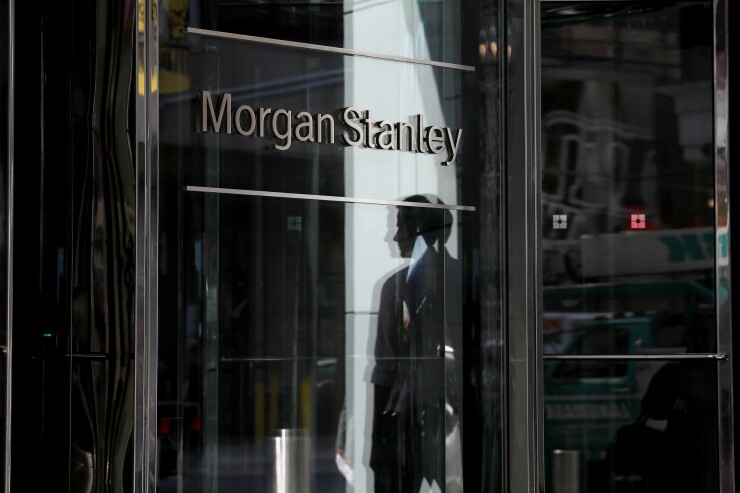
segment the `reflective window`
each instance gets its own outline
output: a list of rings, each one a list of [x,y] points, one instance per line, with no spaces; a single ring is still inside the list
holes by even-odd
[[[541,68],[543,323],[545,362],[545,455],[548,489],[555,492],[565,483],[577,481],[584,491],[717,491],[716,362],[695,360],[676,361],[676,355],[716,353],[715,263],[727,262],[726,226],[715,222],[715,175],[713,158],[712,13],[710,3],[547,3],[541,5]],[[568,465],[578,464],[579,473],[567,478]]]
[[[481,51],[479,37],[466,34],[461,25],[497,22],[493,13],[464,12],[453,2],[399,2],[379,5],[321,3],[309,4],[212,2],[210,11],[184,10],[171,1],[161,29],[160,162],[162,187],[160,258],[158,424],[158,478],[160,492],[276,491],[325,492],[459,492],[465,487],[488,492],[501,490],[501,333],[500,167],[496,129],[498,119],[497,54]],[[468,65],[446,67],[182,32],[187,26]]]

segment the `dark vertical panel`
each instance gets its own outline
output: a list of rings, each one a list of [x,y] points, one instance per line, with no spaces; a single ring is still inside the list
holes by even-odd
[[[77,62],[83,65],[72,72],[88,76],[88,93],[71,94],[76,107],[85,108],[73,126],[87,142],[86,146],[73,148],[85,154],[72,160],[75,177],[73,185],[81,188],[75,196],[80,201],[74,212],[73,222],[71,290],[73,294],[72,351],[81,355],[73,359],[72,429],[71,434],[73,460],[79,445],[83,454],[90,453],[92,462],[92,483],[95,490],[129,491],[131,476],[127,462],[132,431],[133,409],[133,376],[132,363],[134,279],[134,193],[132,133],[131,128],[133,64],[133,5],[102,1],[93,6],[83,5],[79,18],[89,17],[82,27],[87,36],[75,40],[74,53],[91,53]],[[73,165],[85,162],[81,170]]]
[[[536,91],[538,75],[536,71],[538,29],[536,23],[538,3],[518,0],[509,0],[502,3],[504,22],[501,38],[505,38],[505,70],[502,76],[505,168],[506,276],[505,287],[507,375],[506,379],[508,404],[507,432],[510,439],[507,449],[508,479],[511,491],[536,491],[542,488],[542,458],[539,441],[541,433],[539,377],[542,371],[540,357],[542,349],[537,335],[538,305],[536,286],[539,270],[537,229],[540,219],[537,208],[537,185],[534,178],[537,174],[535,130],[537,124]]]
[[[19,340],[14,351],[13,412],[20,417],[12,426],[13,491],[130,491],[132,475],[130,452],[133,417],[133,387],[134,195],[132,144],[133,2],[79,1],[67,3],[49,1],[23,4],[16,19],[23,32],[19,40],[24,56],[18,67],[19,84],[15,102],[24,108],[15,123],[25,129],[15,143],[23,149],[23,165],[16,181],[21,196],[14,220],[21,226],[15,237],[15,268],[24,273],[14,279],[14,335]]]
[[[462,197],[465,202],[478,204],[478,225],[463,229],[463,264],[474,268],[465,271],[463,336],[465,388],[464,395],[464,462],[471,467],[464,468],[466,488],[493,493],[503,490],[502,398],[503,343],[501,272],[503,257],[502,232],[502,170],[501,93],[502,41],[499,35],[499,4],[493,1],[468,1],[463,5],[463,64],[476,66],[476,76],[465,79],[463,113],[475,116],[476,127],[471,125],[467,132],[478,131],[477,135],[467,134],[473,144],[463,147]]]
[[[16,134],[16,145],[24,156],[23,165],[16,168],[15,181],[17,188],[23,189],[15,204],[18,208],[14,239],[14,250],[20,252],[15,261],[21,267],[22,275],[15,276],[12,287],[15,301],[13,325],[13,375],[11,384],[13,393],[12,412],[18,418],[12,423],[11,434],[11,486],[13,491],[20,491],[23,486],[27,492],[39,492],[41,479],[36,470],[42,462],[42,450],[49,446],[43,439],[42,392],[45,383],[40,356],[39,335],[42,315],[51,311],[42,309],[39,281],[40,268],[39,245],[40,160],[39,156],[40,142],[40,63],[41,59],[40,26],[41,19],[28,3],[19,5],[16,13],[17,45],[23,47],[24,56],[17,59],[15,76],[17,84],[14,98],[22,111],[15,115],[15,126],[24,130]],[[66,454],[58,454],[59,461],[64,463]],[[57,338],[51,338],[46,345],[51,345]],[[58,199],[58,204],[64,207],[64,203]]]
[[[728,152],[729,196],[729,224],[732,224],[732,218],[740,215],[740,200],[736,199],[740,191],[740,169],[732,170],[729,161],[729,149]],[[728,116],[728,149],[732,148],[734,141],[735,149],[740,141],[739,119],[737,113],[730,112]],[[727,29],[727,51],[725,56],[730,57],[733,53],[737,53],[738,39],[738,30]],[[728,93],[739,87],[737,76],[737,69],[733,72],[728,62],[728,82],[727,89]],[[740,6],[733,2],[725,2],[727,11],[726,21],[728,25],[734,11],[736,19],[740,12]],[[740,443],[740,426],[737,426],[740,418],[737,409],[733,409],[734,430],[733,443]],[[733,241],[730,235],[730,259],[740,255],[740,241]],[[732,362],[733,382],[740,382],[740,364]],[[740,354],[740,337],[732,336],[732,354]],[[730,277],[734,274],[740,274],[739,262],[730,263],[731,268]],[[734,478],[740,478],[740,461],[733,460],[734,464]],[[734,67],[738,67],[737,61]],[[732,399],[738,399],[734,395]]]
[[[716,288],[718,293],[717,322],[718,351],[728,354],[729,360],[718,365],[718,380],[719,488],[723,491],[735,491],[737,482],[735,455],[735,442],[736,426],[734,406],[735,399],[734,392],[735,377],[733,367],[734,344],[733,339],[731,283],[732,262],[729,250],[732,231],[730,218],[732,203],[730,199],[732,186],[729,155],[731,122],[729,107],[729,60],[732,43],[736,38],[736,34],[731,37],[729,32],[730,12],[729,8],[730,2],[719,0],[714,3],[713,15],[714,117],[715,204],[726,204],[715,209],[716,227],[726,227],[725,245],[719,240],[715,246],[715,258],[721,258],[723,251],[727,258],[726,263],[716,262]]]
[[[8,185],[10,150],[8,145],[9,137],[9,124],[11,116],[9,112],[9,82],[12,76],[9,65],[12,34],[9,21],[10,7],[10,0],[1,0],[0,5],[0,59],[0,436],[5,444],[7,426],[6,405],[8,339],[7,322],[7,280],[8,272],[7,268],[8,242]],[[6,448],[4,445],[0,451],[0,463],[2,467],[0,471],[0,488],[4,487],[6,476]]]

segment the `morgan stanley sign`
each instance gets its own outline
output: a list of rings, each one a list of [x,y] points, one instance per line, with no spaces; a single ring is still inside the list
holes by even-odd
[[[286,109],[254,108],[247,105],[240,105],[233,110],[231,93],[223,93],[215,106],[209,91],[202,91],[199,96],[201,115],[199,122],[199,131],[271,138],[275,140],[274,149],[281,151],[289,149],[293,141],[335,144],[336,130],[342,145],[349,146],[360,146],[373,149],[404,151],[429,154],[445,154],[447,159],[440,163],[447,167],[455,162],[461,141],[462,131],[434,125],[424,127],[424,115],[415,115],[412,123],[395,122],[373,120],[371,110],[362,111],[353,107],[348,107],[338,111],[337,115],[327,114],[313,114],[303,111],[294,114]]]

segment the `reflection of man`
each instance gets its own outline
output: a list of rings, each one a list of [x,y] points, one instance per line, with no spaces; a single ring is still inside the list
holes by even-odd
[[[641,417],[637,424],[625,426],[617,432],[609,461],[613,491],[620,492],[644,491],[649,493],[696,492],[718,491],[717,432],[717,419],[716,362],[696,361],[670,362],[661,367],[651,379],[641,403]],[[695,317],[687,332],[687,353],[710,353],[716,350],[716,334],[713,313]]]
[[[395,239],[403,257],[410,258],[410,265],[391,277],[382,285],[375,350],[376,363],[371,378],[374,388],[374,403],[372,445],[370,464],[374,472],[376,493],[417,493],[422,484],[437,485],[440,490],[445,489],[445,268],[457,272],[456,261],[449,256],[443,245],[451,232],[452,216],[448,210],[436,208],[399,207]],[[404,201],[429,204],[442,202],[417,195]]]

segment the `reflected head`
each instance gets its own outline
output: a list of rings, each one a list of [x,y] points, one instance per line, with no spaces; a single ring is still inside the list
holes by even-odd
[[[403,257],[410,257],[416,237],[421,235],[429,247],[437,242],[442,246],[450,236],[453,219],[449,210],[424,207],[403,206],[399,208],[397,218],[397,232],[393,240],[397,241]],[[402,201],[425,204],[444,204],[440,199],[433,195],[411,195]]]

